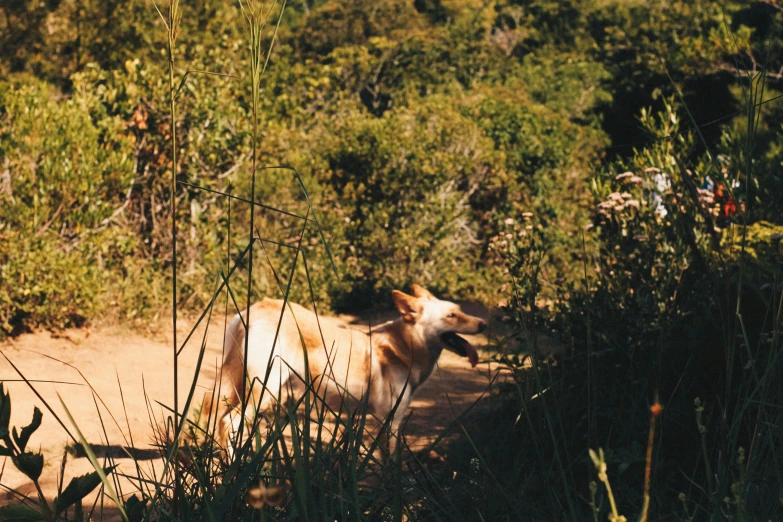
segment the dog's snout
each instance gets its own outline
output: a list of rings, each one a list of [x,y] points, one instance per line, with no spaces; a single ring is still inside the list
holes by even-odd
[[[486,328],[487,327],[487,323],[486,322],[482,320],[483,321],[479,321],[478,325],[478,329],[479,333],[483,332]]]

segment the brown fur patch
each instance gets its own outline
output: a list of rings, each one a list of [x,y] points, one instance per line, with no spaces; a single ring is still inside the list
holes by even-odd
[[[313,332],[308,329],[301,329],[300,334],[308,353],[315,351],[322,351],[324,347],[324,340],[321,335],[318,331]]]
[[[378,355],[383,378],[388,380],[390,377],[389,373],[393,368],[406,367],[410,364],[401,358],[397,352],[389,345],[384,343],[376,347],[376,352]]]

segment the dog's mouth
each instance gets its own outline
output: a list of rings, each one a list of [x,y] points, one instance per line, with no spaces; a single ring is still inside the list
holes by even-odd
[[[449,332],[441,335],[441,339],[449,350],[463,357],[468,357],[472,367],[476,367],[478,360],[478,355],[476,350],[467,340],[453,332]]]

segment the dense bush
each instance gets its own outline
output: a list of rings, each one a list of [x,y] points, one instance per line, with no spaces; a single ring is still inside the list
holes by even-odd
[[[291,21],[283,30],[283,43],[263,81],[261,165],[287,165],[297,169],[317,206],[342,282],[328,273],[330,264],[321,246],[309,245],[316,294],[333,306],[356,309],[370,304],[390,288],[419,280],[448,295],[466,295],[498,302],[506,277],[488,248],[503,219],[534,211],[547,241],[555,270],[568,272],[580,225],[585,223],[586,178],[604,143],[595,110],[612,99],[600,84],[609,78],[600,65],[573,54],[516,57],[494,41],[491,16],[467,16],[457,4],[444,4],[452,23],[437,22],[406,3],[392,3],[380,10],[370,4],[348,7],[330,2],[291,13]],[[51,33],[24,32],[38,46],[68,63],[38,63],[21,50],[4,66],[10,70],[29,70],[67,87],[71,104],[87,96],[92,104],[78,120],[103,129],[108,118],[117,126],[103,139],[123,141],[128,159],[120,184],[107,179],[106,209],[122,206],[121,222],[107,229],[124,233],[123,269],[80,251],[85,291],[96,288],[78,316],[86,319],[114,304],[121,314],[132,315],[157,310],[166,297],[161,290],[170,265],[170,161],[166,74],[160,54],[162,35],[151,28],[160,22],[131,2],[108,7],[67,3],[33,9],[14,5],[2,9],[7,20],[47,19],[51,24]],[[195,6],[185,19],[179,50],[191,69],[217,71],[237,78],[188,74],[178,98],[180,147],[178,205],[181,303],[197,308],[209,298],[215,276],[242,248],[249,206],[235,201],[229,226],[225,199],[192,186],[249,196],[250,163],[249,102],[239,62],[244,43],[229,18],[239,15],[237,9]],[[266,205],[302,215],[307,206],[291,170],[260,171],[256,199]],[[264,237],[296,239],[297,221],[263,210],[258,228]],[[36,315],[11,310],[8,315],[28,324],[68,324],[58,313],[46,311],[47,299]],[[255,279],[258,294],[275,293],[277,284],[266,266]],[[7,151],[29,131],[6,118]],[[101,277],[125,286],[119,298],[102,295],[98,287],[115,294]],[[82,237],[81,248],[98,250],[111,242],[93,235],[94,245]],[[36,222],[44,222],[55,212],[55,208],[33,208]],[[110,45],[117,53],[105,56],[96,50],[105,44],[127,39],[131,45]],[[87,37],[103,23],[116,29],[94,40]],[[14,163],[9,183],[14,194],[22,194]],[[287,250],[269,245],[279,263],[288,264]],[[59,138],[49,132],[41,138],[46,150]],[[39,178],[63,175],[58,172],[40,171]],[[552,197],[565,185],[568,197]],[[98,176],[107,168],[98,164],[92,174]],[[245,284],[235,283],[239,297]]]
[[[0,327],[8,331],[26,324],[46,323],[61,326],[81,323],[101,310],[100,299],[105,298],[104,287],[113,281],[122,279],[139,240],[126,225],[125,206],[133,180],[134,161],[133,148],[122,120],[106,113],[94,92],[81,91],[64,101],[53,88],[31,78],[20,78],[19,82],[5,83],[0,90],[0,106],[4,110],[0,126],[0,147],[2,154],[3,184],[0,193],[0,267],[3,283],[0,293]]]
[[[281,44],[262,84],[262,165],[288,165],[298,170],[321,215],[343,282],[325,273],[330,264],[321,246],[310,246],[317,294],[333,306],[358,308],[372,303],[386,290],[418,278],[448,295],[470,295],[495,302],[505,300],[508,278],[496,248],[514,226],[531,226],[546,253],[544,295],[551,300],[564,283],[580,285],[582,250],[594,252],[600,241],[591,233],[582,241],[591,206],[587,177],[607,151],[627,153],[626,145],[654,135],[632,121],[640,106],[662,107],[661,93],[674,91],[665,71],[683,84],[686,101],[701,85],[719,86],[720,100],[692,106],[696,118],[716,116],[715,107],[736,108],[728,60],[740,49],[763,45],[751,36],[771,31],[755,11],[703,1],[690,5],[571,2],[499,2],[484,7],[467,2],[360,4],[317,2],[292,7],[281,31]],[[123,228],[123,269],[90,262],[79,268],[90,282],[99,274],[127,285],[122,299],[88,299],[74,319],[99,313],[86,302],[118,303],[120,313],[130,315],[159,308],[166,294],[160,292],[170,265],[168,213],[170,205],[167,96],[160,20],[131,0],[110,6],[62,2],[35,6],[12,3],[0,9],[10,52],[1,61],[5,71],[30,71],[65,88],[70,99],[57,104],[53,90],[41,87],[29,102],[59,111],[83,98],[92,104],[76,121],[102,129],[102,140],[121,142],[129,158],[120,181],[105,178],[103,209],[122,210],[109,227],[91,222],[98,230],[80,239],[78,248],[97,251],[98,235]],[[188,74],[179,96],[180,180],[178,195],[182,302],[195,307],[209,298],[212,279],[243,246],[238,242],[248,217],[248,205],[234,202],[230,235],[225,199],[189,185],[248,196],[250,163],[249,102],[238,58],[245,52],[236,7],[196,4],[186,8],[178,51],[189,69],[217,71],[237,78]],[[776,108],[772,105],[758,133],[764,167],[759,169],[758,218],[774,219],[774,201],[780,197]],[[307,207],[292,172],[279,169],[259,172],[258,202],[301,214]],[[20,151],[15,144],[30,132],[11,120],[18,112],[17,99],[5,109],[3,161],[10,162],[5,184],[17,196],[26,191],[16,174]],[[703,129],[709,143],[695,142],[694,154],[708,146],[718,147],[737,170],[743,163],[743,129],[714,126]],[[295,238],[296,221],[264,210],[259,227],[266,237]],[[39,313],[8,311],[5,329],[13,316],[30,324],[67,324],[39,302]],[[48,222],[61,201],[52,194],[46,206],[33,207],[32,226]],[[40,168],[53,164],[54,132],[43,135]],[[275,283],[261,271],[256,291],[274,293]],[[9,219],[5,234],[31,235]],[[71,174],[50,169],[36,174],[41,179]],[[608,133],[620,147],[606,149]],[[20,251],[44,251],[32,243]],[[722,22],[724,15],[737,17],[731,25]],[[140,267],[150,263],[156,270],[145,273]],[[98,161],[94,175],[107,169]],[[682,129],[692,125],[680,115]],[[284,249],[274,252],[286,263]],[[43,20],[48,30],[33,29]],[[3,89],[16,89],[13,79]]]
[[[553,369],[534,360],[534,371],[511,353],[497,357],[516,374],[518,409],[529,425],[489,436],[488,447],[522,438],[536,449],[526,455],[539,464],[538,473],[549,477],[550,489],[565,483],[565,490],[582,487],[578,479],[553,472],[550,462],[574,462],[576,476],[591,472],[592,464],[572,458],[602,443],[611,446],[607,458],[615,497],[622,513],[641,512],[647,430],[650,422],[649,405],[660,400],[666,409],[657,426],[651,491],[656,513],[667,513],[686,521],[695,512],[719,513],[727,519],[772,520],[780,515],[780,505],[771,501],[778,493],[773,483],[782,463],[774,448],[778,435],[760,435],[761,417],[781,418],[753,400],[759,394],[778,402],[783,390],[769,379],[780,371],[780,245],[783,227],[761,220],[744,227],[747,216],[763,215],[768,207],[757,194],[771,190],[763,167],[748,171],[727,156],[712,162],[698,145],[696,133],[683,130],[682,106],[667,98],[662,112],[643,111],[639,121],[650,134],[669,137],[636,149],[632,157],[607,163],[592,179],[591,223],[584,235],[595,240],[596,250],[583,256],[584,281],[561,284],[550,314],[543,309],[540,291],[548,283],[536,270],[542,246],[539,234],[524,233],[528,228],[509,221],[504,240],[495,242],[495,249],[508,259],[523,287],[513,303],[518,327],[528,331],[543,327],[553,329],[571,358]],[[734,187],[732,191],[739,213],[723,216],[723,202],[711,191],[701,188],[709,176]],[[545,511],[555,504],[576,501],[567,493],[546,493],[533,509]],[[507,456],[496,454],[488,469],[504,466]],[[758,204],[756,212],[741,212],[753,204]],[[760,187],[758,191],[748,191],[748,185]],[[594,500],[607,497],[600,490]],[[557,426],[557,436],[548,431]]]

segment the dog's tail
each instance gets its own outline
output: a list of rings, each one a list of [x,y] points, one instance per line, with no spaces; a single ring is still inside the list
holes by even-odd
[[[230,322],[225,332],[224,345],[224,360],[223,364],[235,357],[243,357],[243,347],[246,333],[243,319],[240,314],[236,314]]]
[[[225,429],[222,425],[232,409],[236,408],[240,401],[240,393],[243,376],[243,349],[245,337],[245,328],[243,318],[237,313],[232,319],[226,329],[223,348],[223,359],[221,367],[217,374],[213,392],[205,394],[204,401],[202,405],[199,424],[210,434],[209,426],[217,426],[216,436],[220,437]],[[212,416],[217,414],[217,419]]]

